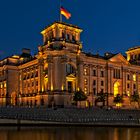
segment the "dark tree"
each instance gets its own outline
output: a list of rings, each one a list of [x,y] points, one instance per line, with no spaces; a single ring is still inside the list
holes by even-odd
[[[99,102],[102,102],[104,107],[106,99],[107,96],[107,93],[104,93],[100,92],[99,94],[98,92],[95,102],[96,105],[98,101]]]
[[[118,94],[117,94],[115,98],[114,96],[114,103],[118,104],[119,103],[123,103],[123,99],[122,95]]]
[[[137,103],[139,108],[140,108],[140,102],[139,104],[140,98],[140,97],[138,93],[136,93],[130,96],[130,102],[133,102]]]
[[[87,95],[85,95],[85,93],[81,90],[75,92],[73,97],[73,101],[75,101],[77,105],[78,100],[80,103],[81,104],[81,101],[85,101],[87,99]],[[80,106],[81,106],[82,105],[80,105]]]

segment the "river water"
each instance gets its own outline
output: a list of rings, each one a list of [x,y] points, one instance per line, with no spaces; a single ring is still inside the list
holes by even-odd
[[[21,128],[19,129],[10,127],[6,127],[4,128],[0,128],[0,140],[140,140],[140,128],[124,128],[106,127],[57,127],[39,128]]]

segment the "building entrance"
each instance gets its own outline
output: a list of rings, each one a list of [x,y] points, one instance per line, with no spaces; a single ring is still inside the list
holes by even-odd
[[[73,90],[72,81],[68,81],[68,91],[70,94]]]

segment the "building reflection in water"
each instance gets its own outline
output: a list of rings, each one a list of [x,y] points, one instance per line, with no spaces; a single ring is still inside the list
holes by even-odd
[[[94,127],[82,127],[84,128],[74,127],[69,128],[67,127],[50,127],[48,128],[21,128],[20,130],[16,130],[16,128],[12,129],[5,128],[1,128],[0,135],[0,140],[92,140],[90,139],[95,140],[139,140],[140,136],[140,128],[124,128],[98,127],[92,128]]]

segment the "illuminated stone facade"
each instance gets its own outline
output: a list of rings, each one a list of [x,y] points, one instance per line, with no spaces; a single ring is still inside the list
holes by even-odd
[[[131,108],[129,96],[136,93],[140,94],[140,68],[139,64],[140,56],[140,47],[131,48],[126,52],[127,56],[127,60],[121,53],[115,54],[107,53],[103,56],[86,53],[82,51],[82,44],[80,39],[80,35],[82,31],[79,27],[64,23],[56,22],[46,27],[41,33],[43,36],[43,45],[38,47],[38,54],[32,57],[29,49],[23,49],[21,55],[15,55],[6,58],[0,61],[0,105],[8,105],[39,106],[41,105],[50,106],[50,107],[55,105],[60,106],[71,106],[72,101],[72,97],[75,91],[81,89],[88,97],[85,106],[95,106],[95,101],[97,94],[102,93],[107,94],[108,100],[104,103],[114,107],[113,98],[118,94],[123,95],[124,102],[123,107]]]

